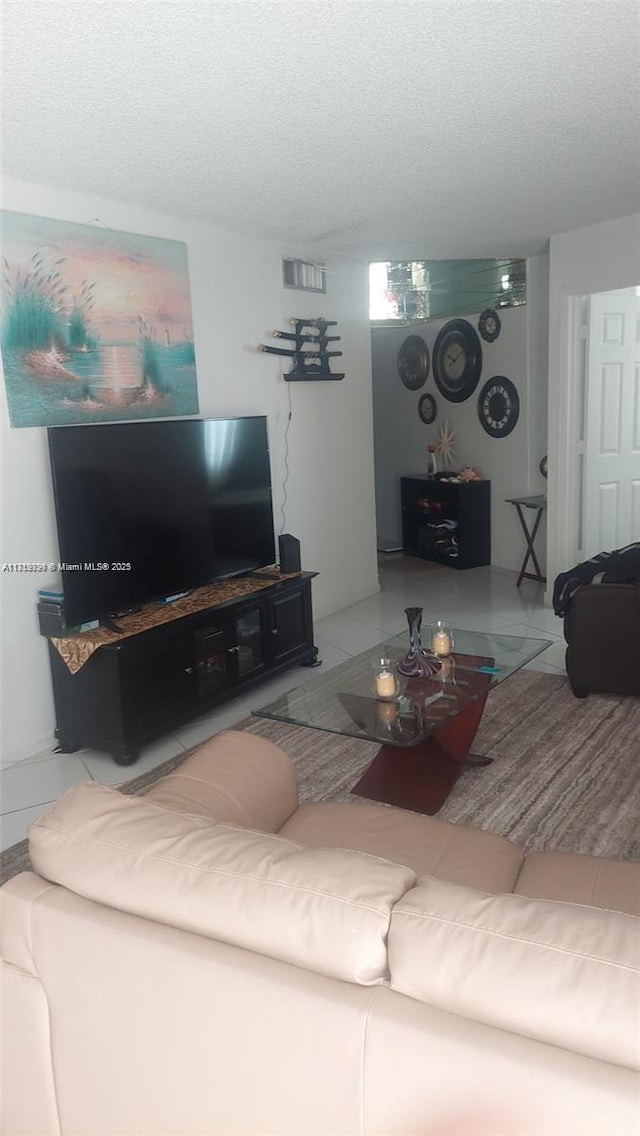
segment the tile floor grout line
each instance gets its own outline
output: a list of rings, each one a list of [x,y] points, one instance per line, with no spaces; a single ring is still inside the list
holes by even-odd
[[[33,808],[40,807],[44,808],[45,806],[53,803],[57,798],[55,797],[50,800],[44,801],[36,801],[18,808],[5,811],[5,812],[0,813],[0,822],[2,817],[11,816],[21,812],[24,812]]]

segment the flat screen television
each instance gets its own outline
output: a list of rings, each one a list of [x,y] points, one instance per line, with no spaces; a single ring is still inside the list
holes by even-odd
[[[142,604],[275,563],[275,546],[267,418],[257,416],[227,419],[162,421],[137,423],[52,427],[48,432],[66,623],[70,626],[101,618],[111,618]]]

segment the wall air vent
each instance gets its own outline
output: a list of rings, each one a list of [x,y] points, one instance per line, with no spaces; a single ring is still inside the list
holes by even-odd
[[[319,293],[326,293],[326,271],[324,267],[317,264],[293,258],[282,258],[283,287]]]

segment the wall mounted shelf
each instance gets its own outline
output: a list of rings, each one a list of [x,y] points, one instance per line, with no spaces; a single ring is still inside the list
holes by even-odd
[[[330,369],[330,358],[343,356],[341,350],[329,350],[327,345],[332,342],[340,342],[340,336],[327,334],[327,328],[336,326],[336,322],[320,318],[311,318],[307,319],[291,318],[290,325],[296,330],[292,331],[281,331],[277,329],[272,332],[274,338],[283,339],[293,345],[286,348],[261,344],[258,349],[263,352],[291,358],[294,362],[293,369],[282,377],[287,381],[314,381],[341,380],[345,377],[345,373],[333,373]]]

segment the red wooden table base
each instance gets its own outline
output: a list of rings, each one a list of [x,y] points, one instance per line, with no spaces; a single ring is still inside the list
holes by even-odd
[[[411,747],[400,747],[383,745],[364,775],[351,791],[357,795],[429,815],[437,813],[448,797],[460,774],[466,766],[488,765],[493,759],[471,755],[470,751],[486,702],[486,693],[468,704],[456,717],[439,728],[423,742]]]

